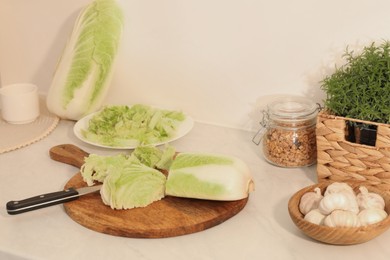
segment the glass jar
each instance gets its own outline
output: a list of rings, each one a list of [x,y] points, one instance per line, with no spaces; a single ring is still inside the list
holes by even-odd
[[[271,164],[282,167],[296,167],[309,166],[316,162],[317,155],[316,146],[316,136],[315,132],[316,126],[316,119],[319,109],[319,105],[305,98],[297,97],[288,97],[273,102],[268,105],[266,110],[263,110],[263,118],[260,123],[262,127],[258,132],[253,139],[256,144],[262,143],[262,149],[265,159]],[[260,142],[255,142],[255,138],[262,134]]]

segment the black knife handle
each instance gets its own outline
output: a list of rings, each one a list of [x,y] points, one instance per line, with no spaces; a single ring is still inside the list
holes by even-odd
[[[16,201],[9,201],[6,205],[6,207],[8,214],[13,215],[38,209],[50,206],[67,202],[77,199],[79,197],[79,193],[73,188],[69,188],[69,189],[62,191],[49,193],[40,195],[22,200]]]

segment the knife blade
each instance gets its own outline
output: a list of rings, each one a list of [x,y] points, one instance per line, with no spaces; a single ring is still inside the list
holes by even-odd
[[[34,210],[50,206],[67,202],[78,199],[80,196],[92,193],[100,190],[103,185],[96,185],[94,186],[85,187],[76,189],[77,188],[69,188],[65,190],[61,191],[53,192],[40,195],[21,200],[15,200],[7,202],[6,206],[7,214],[14,215]]]

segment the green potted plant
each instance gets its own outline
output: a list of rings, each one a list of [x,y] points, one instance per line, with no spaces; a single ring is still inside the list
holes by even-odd
[[[347,140],[369,145],[375,145],[376,132],[376,126],[368,122],[374,122],[388,124],[390,123],[390,41],[384,41],[381,45],[376,45],[374,41],[369,45],[364,47],[361,53],[356,54],[352,51],[346,50],[343,56],[346,62],[343,66],[337,67],[334,73],[324,78],[321,82],[321,88],[327,94],[324,104],[327,113],[348,118],[358,119],[365,122],[348,122]],[[366,140],[365,136],[367,132],[374,138]],[[359,141],[359,135],[363,139]]]

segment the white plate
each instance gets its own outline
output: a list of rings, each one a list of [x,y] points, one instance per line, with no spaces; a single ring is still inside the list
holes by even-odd
[[[96,143],[86,139],[82,134],[82,130],[86,130],[88,128],[90,119],[96,114],[100,112],[101,111],[99,111],[88,115],[76,122],[74,126],[73,131],[77,138],[86,143],[99,147],[115,149],[134,149],[137,147],[135,146],[119,146],[121,147],[113,146],[109,146],[98,143]],[[148,145],[158,146],[167,143],[174,141],[186,135],[193,127],[194,123],[193,119],[189,116],[185,114],[185,120],[179,125],[175,135],[170,138],[163,141],[149,144]]]

